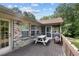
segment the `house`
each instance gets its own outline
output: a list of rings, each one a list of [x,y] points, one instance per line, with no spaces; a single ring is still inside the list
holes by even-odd
[[[26,46],[28,42],[28,44],[32,41],[34,41],[31,39],[41,34],[43,34],[50,38],[51,39],[53,39],[53,34],[55,31],[59,31],[61,34],[61,26],[63,22],[62,18],[56,18],[49,20],[41,20],[39,21],[33,20],[27,17],[24,17],[23,15],[16,13],[16,12],[9,9],[5,7],[1,6],[0,7],[0,55],[2,55],[11,51],[14,50],[14,49],[16,45],[13,43],[17,43],[15,42],[21,39],[25,39],[26,43],[25,41],[26,45],[25,43]]]

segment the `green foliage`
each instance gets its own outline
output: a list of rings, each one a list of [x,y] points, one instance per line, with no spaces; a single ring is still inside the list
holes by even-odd
[[[79,35],[79,3],[70,4],[66,3],[62,4],[60,4],[56,9],[53,15],[51,15],[52,17],[53,18],[62,17],[64,21],[64,23],[62,27],[63,34],[67,36],[76,37],[78,37]],[[42,17],[47,19],[52,18],[50,16],[45,16],[47,17]]]
[[[22,13],[21,9],[20,11],[18,7],[14,7],[11,9],[19,14],[23,14]]]
[[[79,39],[73,38],[75,39],[71,40],[71,43],[74,44],[79,50]]]
[[[35,17],[32,13],[28,12],[24,12],[23,14],[24,16],[29,18],[33,20],[36,20]],[[19,8],[15,7],[11,9],[13,10],[19,14],[23,15],[22,14],[22,12]]]
[[[55,13],[57,16],[58,17],[62,17],[64,19],[63,32],[64,35],[74,37],[79,36],[79,22],[78,24],[79,18],[79,4],[62,4],[58,7],[57,8],[55,12]],[[72,24],[68,26],[64,26],[67,24]]]
[[[78,24],[79,20],[79,4],[75,4],[77,3],[73,4],[62,4],[58,7],[57,8],[55,12],[55,13],[57,16],[58,17],[62,17],[64,19],[63,32],[64,35],[74,37],[79,36],[79,22]],[[68,26],[64,26],[67,24],[72,24]]]
[[[41,20],[49,20],[55,17],[52,15],[48,15],[50,16],[45,16],[40,19]]]
[[[40,19],[41,20],[45,20],[49,19],[49,16],[45,16]]]
[[[20,9],[17,7],[13,7],[12,10],[18,11]]]
[[[29,12],[24,12],[24,14],[23,12],[24,16],[28,17],[33,20],[36,20],[35,16],[31,13]]]

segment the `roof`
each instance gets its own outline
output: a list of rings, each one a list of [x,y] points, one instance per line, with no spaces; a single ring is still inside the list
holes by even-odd
[[[60,17],[56,18],[55,18],[47,20],[41,20],[39,21],[40,23],[45,25],[48,24],[49,25],[50,24],[54,25],[55,24],[62,24],[63,23],[63,19]]]
[[[25,19],[25,20],[39,24],[41,24],[39,22],[28,17],[25,17],[21,14],[19,14],[12,10],[8,8],[1,5],[0,6],[0,13],[2,13],[13,17],[14,15],[14,19],[18,20],[18,18],[20,22],[22,20],[20,19]],[[1,16],[1,15],[0,14],[0,16]],[[2,16],[3,16],[3,15],[2,14]],[[9,18],[9,17],[8,16],[8,18]]]
[[[21,15],[20,15],[11,9],[8,8],[1,5],[0,6],[0,13],[7,14],[4,16],[8,15],[15,18],[22,18]],[[0,16],[1,16],[1,15],[0,14]],[[3,15],[2,14],[2,16],[3,16]]]
[[[59,17],[59,18],[53,18],[53,19],[49,19],[49,20],[40,20],[41,21],[33,20],[28,17],[25,17],[23,15],[20,15],[12,10],[13,10],[9,9],[1,5],[0,5],[0,13],[8,14],[9,16],[12,16],[12,18],[16,19],[17,20],[20,19],[21,22],[21,19],[24,19],[28,21],[30,21],[38,24],[50,25],[50,24],[55,25],[55,24],[62,24],[63,22],[62,18]],[[13,17],[14,16],[14,17]]]

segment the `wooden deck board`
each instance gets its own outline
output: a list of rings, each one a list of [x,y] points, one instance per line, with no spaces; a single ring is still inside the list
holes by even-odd
[[[51,41],[46,45],[48,46],[45,46],[41,43],[34,44],[34,43],[31,44],[27,46],[24,46],[24,47],[12,52],[5,55],[6,56],[64,56],[64,55],[63,51],[62,46],[58,45],[59,44],[55,44],[53,43],[55,42]]]

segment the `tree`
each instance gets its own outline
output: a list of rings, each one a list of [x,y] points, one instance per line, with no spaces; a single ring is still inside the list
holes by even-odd
[[[24,12],[24,14],[23,12],[24,16],[28,17],[33,20],[36,20],[35,16],[31,13],[29,12]]]
[[[50,20],[55,17],[52,15],[48,15],[50,16],[45,16],[40,19],[41,20]]]
[[[30,19],[35,20],[37,19],[35,17],[32,13],[24,11],[23,14],[22,13],[22,11],[17,7],[13,7],[12,10],[19,14],[19,15],[23,15],[30,18]]]
[[[26,12],[23,13],[24,16],[28,16],[28,13]]]
[[[22,14],[22,12],[18,7],[14,7],[11,9],[17,13]]]
[[[60,4],[56,9],[54,13],[55,14],[53,14],[50,16],[47,16],[47,18],[51,18],[51,16],[53,17],[52,18],[62,17],[64,21],[64,23],[62,27],[63,33],[64,35],[68,36],[75,37],[79,36],[79,4],[78,3],[72,4],[67,4],[69,3],[66,4],[65,2],[64,4]],[[46,18],[45,16],[44,18]]]
[[[45,16],[40,19],[41,20],[45,20],[49,19],[49,16]]]
[[[62,28],[63,28],[63,34],[68,35],[68,36],[73,36],[74,35],[74,32],[71,32],[70,28],[71,29],[72,25],[74,24],[72,22],[74,22],[74,13],[73,13],[73,9],[69,6],[69,4],[62,4],[59,7],[57,7],[55,12],[56,17],[62,17],[64,19],[64,24]],[[72,30],[75,30],[73,27]],[[67,25],[67,24],[70,24],[70,25]],[[67,26],[66,25],[67,25]]]

